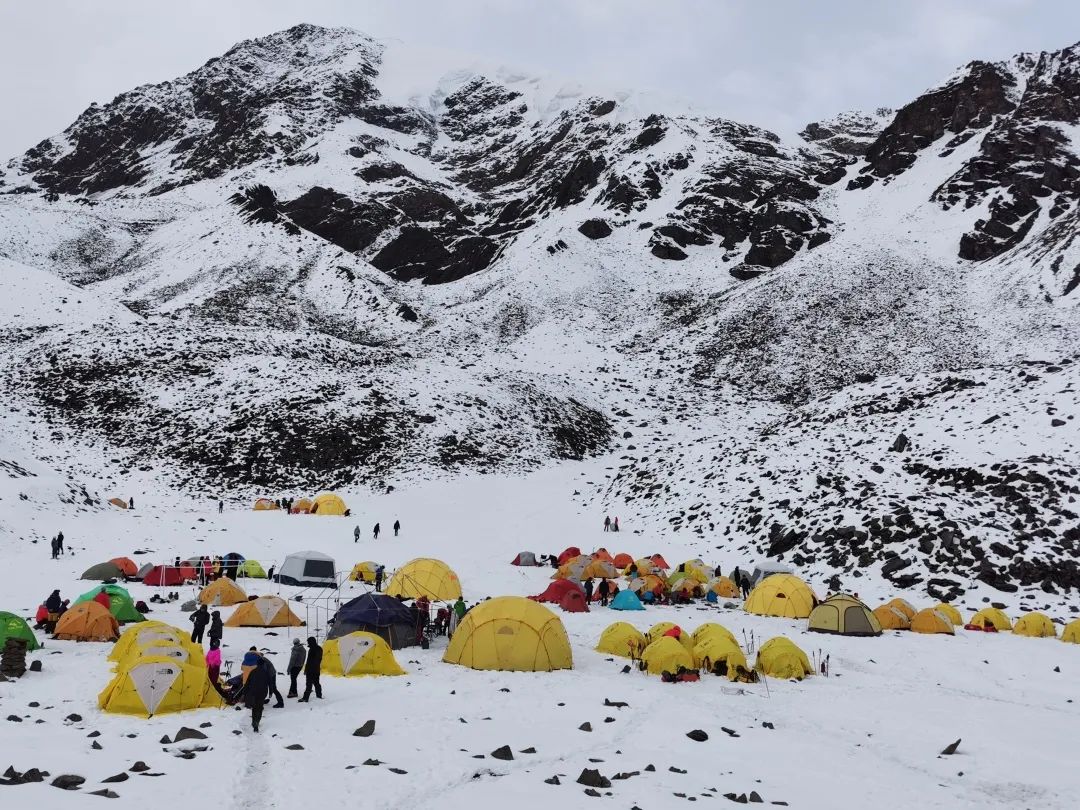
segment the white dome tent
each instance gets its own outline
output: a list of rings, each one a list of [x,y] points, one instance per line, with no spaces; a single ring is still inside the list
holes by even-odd
[[[288,585],[314,587],[337,587],[336,568],[334,559],[322,553],[308,550],[291,554],[287,556],[275,575],[274,580],[282,584]]]

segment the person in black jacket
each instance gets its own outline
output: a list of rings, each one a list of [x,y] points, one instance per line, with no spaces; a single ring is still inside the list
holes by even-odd
[[[270,697],[277,698],[273,708],[284,708],[284,701],[276,685],[276,669],[271,661],[266,656],[259,653],[255,647],[251,647],[250,651],[259,655],[259,661],[258,666],[265,669],[267,677],[268,689],[268,693]]]
[[[220,647],[223,633],[223,625],[219,611],[215,610],[211,614],[209,630],[207,634],[211,642],[216,640]]]
[[[191,642],[202,644],[205,629],[211,618],[206,605],[201,605],[198,609],[190,615],[189,619],[193,624],[193,629],[191,635]]]
[[[306,652],[300,640],[297,638],[293,640],[288,667],[288,672],[290,679],[290,684],[288,697],[293,698],[298,697],[298,689],[297,678],[304,667],[306,656]]]
[[[254,667],[248,675],[242,690],[244,705],[251,710],[252,725],[253,731],[258,732],[263,710],[269,694],[269,677],[267,668],[261,664]]]
[[[62,603],[63,601],[59,589],[53,591],[45,601],[44,605],[48,613],[53,614],[60,614]]]
[[[399,520],[395,519],[393,526],[394,536],[398,537],[401,525]]]
[[[586,579],[583,585],[586,600],[586,604],[592,601],[593,591],[594,587],[592,579]]]
[[[599,585],[599,593],[601,602],[601,606],[607,607],[610,590],[610,584],[607,579],[602,579]]]
[[[317,698],[323,698],[320,679],[323,650],[318,644],[315,637],[309,637],[307,641],[308,650],[304,669],[305,679],[305,693],[299,702],[308,702],[313,689]]]

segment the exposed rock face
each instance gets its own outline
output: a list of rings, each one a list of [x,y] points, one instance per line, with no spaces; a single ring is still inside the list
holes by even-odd
[[[828,120],[808,124],[799,134],[806,140],[847,158],[863,157],[895,113],[887,108],[879,108],[871,114],[856,112],[844,113]]]

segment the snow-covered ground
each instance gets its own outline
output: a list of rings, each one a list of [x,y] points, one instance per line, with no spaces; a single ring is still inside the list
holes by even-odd
[[[87,779],[80,793],[64,793],[47,783],[0,788],[5,807],[79,807],[102,780],[145,760],[155,777],[135,774],[112,787],[118,807],[302,807],[307,805],[412,808],[431,803],[446,808],[594,806],[576,779],[584,767],[608,776],[638,772],[600,792],[622,807],[669,808],[692,799],[726,805],[725,793],[750,793],[795,807],[970,808],[1075,807],[1074,740],[1080,684],[1080,648],[1053,640],[959,632],[955,638],[892,633],[873,640],[806,634],[803,622],[749,616],[737,609],[701,606],[621,614],[597,606],[588,615],[559,613],[573,644],[574,670],[540,674],[476,672],[441,662],[443,643],[396,654],[408,674],[398,678],[324,679],[325,700],[267,710],[260,735],[251,733],[247,711],[208,709],[146,720],[100,713],[95,700],[110,678],[107,644],[52,641],[36,654],[44,670],[0,686],[0,765],[77,774]],[[136,511],[78,511],[72,506],[37,504],[15,519],[2,549],[7,571],[0,608],[29,616],[53,587],[74,598],[94,585],[77,577],[93,563],[126,554],[141,562],[235,551],[268,565],[308,547],[331,554],[342,569],[369,558],[393,568],[418,555],[442,558],[459,573],[467,601],[543,590],[552,571],[511,567],[516,552],[557,553],[569,545],[642,555],[660,551],[673,566],[698,552],[665,534],[638,529],[623,516],[624,532],[603,534],[600,513],[573,506],[580,481],[603,475],[603,461],[553,467],[525,477],[474,477],[402,487],[388,494],[343,492],[354,513],[350,518],[255,513],[234,505],[218,516],[214,495],[185,506],[152,491],[135,493]],[[697,684],[667,685],[592,650],[605,626],[626,619],[645,631],[655,621],[672,620],[689,629],[717,620],[751,643],[786,634],[812,655],[830,655],[832,676],[737,687],[710,675]],[[225,629],[225,659],[235,662],[252,643],[269,650],[281,671],[293,635],[307,636],[313,629]],[[205,723],[210,749],[184,760],[158,738]],[[70,554],[58,561],[49,560],[48,537],[62,528]],[[187,619],[176,602],[151,615],[185,628]],[[404,524],[401,537],[369,538],[376,520],[386,529],[397,518]],[[323,631],[326,613],[293,602],[296,611]],[[248,593],[299,592],[247,579]],[[369,718],[378,724],[370,739],[351,736]],[[490,753],[505,744],[515,752],[513,762],[492,759]],[[880,589],[860,593],[871,604],[897,594]],[[728,552],[705,561],[727,567],[741,561]],[[157,589],[132,584],[132,597],[147,600]],[[942,758],[938,752],[960,737],[957,755]],[[349,582],[340,598],[357,596],[364,586]],[[685,737],[694,728],[710,735],[702,744]],[[982,600],[962,604],[965,613],[982,606]],[[180,588],[185,601],[197,591]]]

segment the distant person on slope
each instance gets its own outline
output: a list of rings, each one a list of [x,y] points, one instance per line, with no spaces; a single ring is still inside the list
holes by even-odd
[[[356,525],[354,529],[354,543],[358,543],[361,532],[359,525]]]
[[[57,550],[58,554],[61,555],[64,553],[63,543],[64,545],[64,536],[61,530],[56,536]]]
[[[374,525],[373,533],[373,537],[376,541],[380,533],[380,525],[378,522]]]
[[[611,520],[610,516],[605,516],[603,527],[603,532],[609,532],[611,528]]]
[[[223,500],[219,499],[218,508],[219,515],[223,513],[224,504]]]
[[[135,508],[134,505],[134,500],[132,496],[130,499],[129,497],[129,509],[132,510]]]
[[[51,558],[55,560],[58,556],[59,551],[58,542],[55,536],[51,540]]]
[[[612,529],[615,533],[620,531],[620,525],[618,516],[616,516],[613,521],[612,525]]]
[[[290,678],[290,682],[289,691],[287,697],[292,698],[298,697],[298,688],[297,679],[300,673],[304,668],[306,657],[306,652],[299,638],[295,638],[292,645],[288,667],[288,674]]]
[[[394,537],[398,537],[401,526],[400,521],[396,519],[393,525]]]
[[[317,698],[323,698],[320,680],[323,651],[315,637],[309,637],[307,641],[308,650],[304,669],[305,679],[305,693],[299,702],[308,702],[313,689]]]
[[[198,609],[189,616],[189,620],[193,623],[193,627],[191,635],[191,642],[202,644],[205,629],[211,618],[206,605],[201,605]]]

